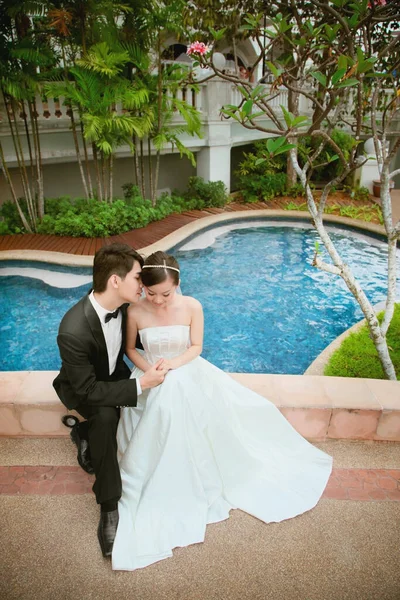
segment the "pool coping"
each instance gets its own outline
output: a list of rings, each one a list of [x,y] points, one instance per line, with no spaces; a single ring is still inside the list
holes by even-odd
[[[302,375],[249,374],[229,374],[242,384],[274,402],[289,421],[303,436],[314,440],[331,438],[400,441],[400,382],[349,378],[329,377],[307,373],[307,378]],[[68,430],[61,425],[60,416],[66,412],[52,388],[51,381],[58,372],[46,371],[18,371],[14,372],[0,372],[0,382],[4,391],[0,404],[0,435],[12,436],[68,436]],[[156,242],[138,250],[145,255],[158,250],[167,250],[179,244],[199,232],[217,224],[264,218],[289,221],[298,220],[313,223],[309,212],[260,209],[250,211],[238,211],[207,216],[185,225]],[[71,266],[92,266],[93,256],[30,250],[0,251],[0,260],[29,260]],[[341,225],[380,237],[385,237],[385,231],[382,226],[334,215],[324,215],[326,223]],[[348,332],[344,332],[338,339]]]
[[[315,376],[265,374],[231,373],[231,377],[244,386],[252,390],[274,403],[297,431],[307,438],[313,440],[336,439],[352,439],[378,441],[400,441],[400,407],[398,399],[400,394],[400,382],[367,379]],[[0,436],[15,437],[62,437],[68,435],[69,430],[61,424],[61,416],[67,412],[54,391],[52,382],[58,371],[22,371],[18,372],[0,372],[0,384],[2,391],[0,402]]]
[[[216,224],[227,222],[258,219],[261,217],[287,221],[296,220],[312,223],[312,219],[309,212],[303,211],[297,211],[262,209],[250,211],[246,210],[207,216],[198,219],[180,227],[175,231],[150,245],[137,249],[140,253],[149,254],[158,250],[167,250],[179,244],[191,236]],[[0,260],[28,260],[51,263],[69,266],[92,266],[94,257],[90,255],[73,255],[61,252],[38,250],[2,250],[0,254]],[[325,215],[324,219],[327,223],[342,225],[378,236],[386,237],[385,230],[383,226],[354,219],[333,215]]]

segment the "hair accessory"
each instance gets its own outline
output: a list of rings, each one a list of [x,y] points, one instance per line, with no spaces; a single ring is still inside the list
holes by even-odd
[[[165,259],[163,265],[157,264],[159,265],[143,265],[142,269],[147,268],[163,268],[173,270],[177,272],[178,273],[180,273],[180,270],[177,268],[170,266],[166,265]]]

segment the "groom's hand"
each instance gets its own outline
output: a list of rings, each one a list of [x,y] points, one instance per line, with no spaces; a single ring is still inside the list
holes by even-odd
[[[163,368],[164,359],[161,359],[145,372],[143,376],[139,379],[142,390],[155,387],[162,383],[164,380],[167,369]]]

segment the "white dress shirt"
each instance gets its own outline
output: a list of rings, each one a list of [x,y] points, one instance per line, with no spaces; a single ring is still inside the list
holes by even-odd
[[[121,348],[122,340],[122,333],[121,329],[122,319],[122,315],[119,311],[117,318],[112,318],[107,322],[105,322],[105,318],[108,313],[113,312],[102,307],[97,301],[94,296],[93,290],[88,297],[100,321],[107,349],[109,366],[109,376],[113,373],[115,369],[118,356]],[[140,384],[139,379],[136,379],[137,389],[137,395],[140,395],[142,390]]]

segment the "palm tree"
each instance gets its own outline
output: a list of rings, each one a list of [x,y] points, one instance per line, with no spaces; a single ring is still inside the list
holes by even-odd
[[[2,26],[0,41],[2,60],[0,67],[0,86],[7,111],[9,126],[28,210],[28,219],[29,229],[36,229],[37,221],[44,216],[43,175],[41,149],[36,104],[36,94],[41,92],[41,75],[38,71],[51,68],[55,62],[54,53],[43,38],[43,33],[35,18],[44,14],[46,2],[14,2],[7,0],[2,4],[0,15]],[[30,171],[29,177],[22,140],[25,135],[29,155]],[[24,135],[19,124],[20,116],[23,121]],[[8,172],[6,176],[10,184],[11,180]],[[3,174],[6,172],[3,163]]]
[[[121,45],[129,54],[131,71],[136,80],[140,80],[149,93],[149,103],[146,110],[153,123],[147,139],[147,152],[149,181],[148,192],[154,206],[158,182],[161,151],[168,143],[177,147],[181,155],[185,155],[194,163],[194,155],[181,142],[180,137],[183,133],[200,136],[201,126],[199,114],[192,106],[176,97],[178,88],[185,84],[188,89],[195,89],[194,85],[189,83],[189,70],[182,65],[167,65],[163,63],[162,57],[167,36],[173,33],[178,37],[184,34],[182,23],[182,11],[185,5],[184,0],[173,0],[169,2],[141,3],[139,9],[135,11],[135,18],[130,14],[126,17]],[[144,178],[144,144],[142,139],[134,138],[136,181],[141,190],[143,198],[146,194],[146,188]],[[153,145],[156,152],[156,165],[153,173],[151,149]],[[174,117],[179,115],[181,120],[180,124],[174,124]],[[142,41],[142,46],[130,40],[135,39]]]
[[[93,46],[82,59],[76,61],[78,66],[71,68],[70,72],[75,80],[74,94],[70,95],[72,102],[80,107],[83,126],[84,136],[92,145],[95,163],[98,195],[100,199],[112,200],[111,185],[112,177],[113,155],[119,146],[128,144],[132,148],[132,135],[142,137],[149,131],[152,124],[150,115],[145,111],[142,117],[133,113],[140,111],[148,101],[148,90],[136,81],[131,81],[121,76],[121,72],[129,57],[126,51],[112,51],[105,41]],[[123,112],[117,108],[124,107],[128,112]]]

